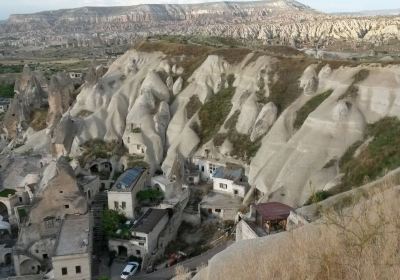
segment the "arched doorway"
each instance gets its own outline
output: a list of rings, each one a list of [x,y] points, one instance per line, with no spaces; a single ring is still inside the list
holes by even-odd
[[[11,265],[12,263],[12,257],[11,253],[8,253],[4,255],[4,261],[5,265]]]
[[[96,174],[99,173],[99,169],[98,164],[95,164],[91,166],[90,169],[90,170],[92,174]]]
[[[20,271],[21,275],[25,275],[38,274],[40,273],[40,265],[38,261],[31,259],[27,259],[20,263]]]
[[[118,256],[121,257],[127,257],[128,253],[127,255],[127,249],[126,247],[121,245],[122,246],[118,246]]]
[[[3,218],[4,221],[8,222],[9,220],[9,214],[7,206],[2,202],[0,202],[0,214]]]

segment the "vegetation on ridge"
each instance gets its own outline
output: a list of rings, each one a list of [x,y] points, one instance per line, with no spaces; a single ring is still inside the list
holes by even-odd
[[[231,110],[232,106],[232,102],[231,101],[234,94],[235,89],[233,86],[233,82],[229,82],[227,87],[222,89],[217,93],[212,95],[208,101],[203,105],[199,112],[200,127],[197,132],[200,138],[202,144],[206,143],[214,137],[217,133],[223,123]]]
[[[308,101],[297,111],[296,118],[294,122],[294,127],[295,129],[299,129],[303,124],[311,112],[313,112],[317,107],[321,105],[323,101],[324,101],[331,95],[333,91],[329,90],[325,92],[317,95],[313,97]]]
[[[392,170],[400,166],[400,120],[395,117],[386,117],[373,124],[368,125],[366,133],[365,139],[370,139],[365,147],[363,147],[357,156],[353,156],[360,143],[357,143],[350,148],[349,151],[345,154],[340,162],[341,171],[345,173],[343,180],[343,184],[346,188],[357,187],[371,180],[374,180],[384,175],[388,171]]]

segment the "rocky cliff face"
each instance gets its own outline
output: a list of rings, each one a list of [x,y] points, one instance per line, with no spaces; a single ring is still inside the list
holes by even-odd
[[[144,5],[125,7],[108,7],[96,8],[92,7],[45,12],[28,15],[12,15],[6,23],[0,26],[1,33],[6,34],[0,43],[13,45],[40,44],[88,45],[101,42],[109,44],[114,43],[129,42],[138,37],[159,34],[167,34],[217,36],[251,39],[257,39],[274,44],[281,44],[303,46],[328,46],[336,42],[350,41],[349,46],[354,48],[357,44],[363,43],[372,44],[385,44],[392,40],[399,40],[399,18],[395,16],[391,17],[365,17],[330,15],[319,13],[295,1],[287,0],[269,0],[252,2],[228,2],[187,5]],[[99,33],[97,37],[93,39],[92,33]],[[10,36],[19,40],[8,41]]]
[[[104,139],[108,141],[122,141],[131,153],[142,155],[154,170],[161,167],[166,174],[177,176],[175,167],[181,160],[196,156],[206,156],[247,166],[250,182],[265,194],[264,200],[282,201],[294,206],[302,205],[314,191],[322,190],[337,179],[339,170],[328,167],[328,162],[340,158],[352,144],[363,138],[366,125],[377,121],[387,116],[398,116],[397,102],[400,70],[399,66],[362,65],[355,67],[342,67],[333,69],[328,63],[295,57],[286,59],[251,53],[235,53],[235,49],[208,54],[190,76],[184,60],[192,59],[190,55],[167,55],[157,51],[145,52],[140,47],[121,56],[94,85],[88,84],[84,87],[71,111],[71,116],[78,118],[81,111],[91,111],[90,115],[80,118],[80,129],[75,140],[75,145],[80,145],[91,139]],[[297,114],[311,100],[326,93],[326,98],[305,116],[304,121],[297,125]],[[368,72],[364,79],[355,81],[358,72]],[[174,84],[183,84],[183,89],[178,91]],[[196,54],[201,57],[203,49],[198,47]],[[358,88],[356,94],[348,94],[354,87]],[[165,45],[166,52],[176,45]],[[309,189],[312,181],[313,189]]]
[[[185,160],[195,156],[212,158],[245,166],[250,183],[265,195],[262,200],[281,201],[294,207],[303,205],[315,191],[328,190],[340,180],[340,171],[335,164],[356,141],[363,140],[368,125],[387,117],[400,116],[399,99],[400,66],[396,65],[366,64],[346,66],[346,62],[334,63],[310,59],[300,54],[290,57],[273,56],[267,53],[240,49],[216,49],[195,45],[182,45],[160,41],[143,43],[119,58],[110,66],[104,75],[99,75],[101,67],[97,67],[99,74],[86,82],[72,107],[65,110],[66,103],[61,102],[57,111],[62,120],[55,124],[54,135],[48,135],[45,130],[26,134],[27,142],[16,151],[36,150],[42,152],[53,144],[55,154],[78,158],[81,152],[79,147],[92,140],[99,139],[112,143],[122,143],[135,158],[146,161],[153,172],[160,168],[169,176],[179,176]]]

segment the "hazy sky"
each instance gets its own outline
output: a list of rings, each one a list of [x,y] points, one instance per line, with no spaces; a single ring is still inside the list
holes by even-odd
[[[219,0],[137,0],[0,0],[0,19],[6,19],[10,14],[17,13],[27,13],[53,9],[68,8],[86,6],[100,6],[123,5],[130,5],[146,3],[185,3],[208,2],[214,2]],[[392,9],[400,8],[400,4],[399,0],[317,0],[298,0],[301,2],[321,11],[330,12],[356,11],[363,10]]]

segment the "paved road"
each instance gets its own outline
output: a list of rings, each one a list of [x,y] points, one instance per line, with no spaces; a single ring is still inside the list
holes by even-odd
[[[233,243],[233,241],[228,241],[217,246],[207,251],[200,255],[184,261],[179,263],[178,265],[182,265],[185,268],[189,269],[189,270],[197,268],[203,264],[207,264],[212,257],[225,249]],[[141,273],[130,279],[134,280],[166,280],[170,279],[174,276],[175,270],[175,266],[171,266],[173,267],[166,268],[149,274]],[[120,279],[119,276],[123,268],[124,264],[116,263],[113,264],[111,272],[112,276],[112,280],[116,280]]]

